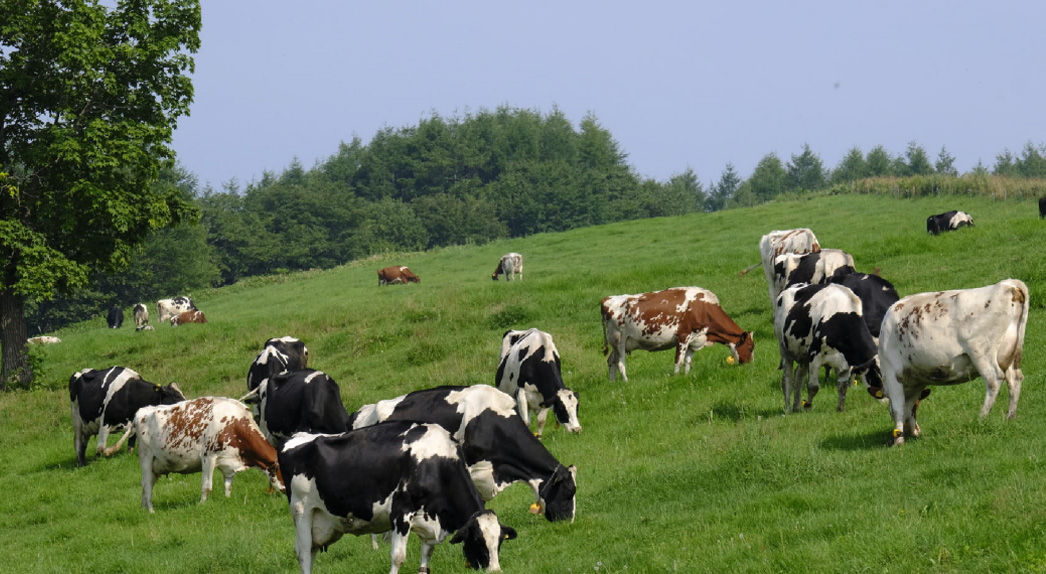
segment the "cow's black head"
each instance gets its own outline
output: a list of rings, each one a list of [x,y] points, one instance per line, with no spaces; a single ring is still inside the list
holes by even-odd
[[[170,384],[162,386],[157,386],[155,390],[159,393],[160,399],[160,404],[165,405],[171,405],[185,400],[185,396],[175,382]]]
[[[575,513],[576,480],[576,467],[572,465],[568,467],[559,465],[553,475],[539,486],[539,494],[545,509],[545,518],[551,522],[566,520],[573,521]]]
[[[517,534],[514,529],[500,524],[495,513],[491,510],[482,510],[471,517],[457,532],[451,540],[451,544],[463,543],[462,551],[467,565],[473,569],[487,569],[493,566],[500,570],[499,551],[502,541],[516,538]]]

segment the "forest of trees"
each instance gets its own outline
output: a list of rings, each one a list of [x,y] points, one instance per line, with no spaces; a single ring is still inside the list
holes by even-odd
[[[381,252],[422,250],[442,246],[472,244],[626,220],[753,206],[789,193],[817,191],[873,178],[932,177],[959,181],[968,176],[995,176],[1018,179],[1046,177],[1046,148],[1029,143],[1017,154],[1004,150],[990,169],[979,164],[968,174],[959,174],[945,147],[933,158],[915,142],[895,156],[879,145],[866,153],[853,147],[833,170],[826,167],[809,145],[785,160],[772,153],[763,157],[746,179],[730,164],[706,186],[690,168],[662,182],[640,177],[613,136],[590,113],[575,127],[557,108],[546,114],[531,110],[501,107],[450,119],[435,114],[414,126],[382,129],[365,145],[359,137],[340,145],[334,154],[307,169],[295,158],[280,174],[269,172],[243,186],[231,180],[220,190],[200,189],[194,174],[180,167],[165,171],[157,187],[176,190],[199,209],[201,220],[153,233],[127,270],[114,274],[96,273],[89,287],[52,301],[28,301],[30,331],[37,334],[100,314],[111,305],[125,307],[212,286],[229,285],[247,277],[335,266]]]

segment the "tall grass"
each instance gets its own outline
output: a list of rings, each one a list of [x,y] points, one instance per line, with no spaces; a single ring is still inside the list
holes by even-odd
[[[526,512],[530,489],[517,484],[489,504],[520,536],[502,547],[505,572],[1041,572],[1046,570],[1046,403],[1043,396],[1043,320],[1046,232],[1032,201],[997,201],[983,196],[896,198],[888,195],[807,197],[743,210],[624,223],[474,247],[458,247],[370,260],[327,271],[289,275],[194,295],[211,322],[139,333],[106,329],[102,319],[59,332],[63,343],[37,350],[43,371],[38,390],[0,395],[0,487],[6,495],[0,523],[6,572],[297,572],[291,521],[284,496],[265,494],[264,475],[250,471],[237,476],[230,500],[218,494],[199,506],[199,474],[161,479],[154,492],[155,516],[141,510],[137,457],[123,453],[76,469],[69,421],[68,376],[82,367],[130,366],[155,383],[178,382],[188,395],[243,395],[247,368],[266,338],[291,334],[307,341],[312,363],[339,381],[347,408],[440,384],[491,384],[501,337],[505,329],[537,326],[553,334],[563,358],[565,381],[581,395],[581,436],[547,428],[544,443],[564,463],[578,465],[578,516],[574,524],[551,524]],[[1033,301],[1024,354],[1025,390],[1016,420],[1006,421],[1001,408],[982,421],[976,417],[985,391],[981,382],[938,389],[919,411],[924,437],[892,450],[886,446],[892,426],[887,411],[858,388],[847,398],[847,412],[835,413],[831,387],[826,385],[811,412],[784,416],[769,300],[761,270],[738,274],[759,259],[758,240],[766,231],[802,226],[814,228],[823,246],[848,250],[863,272],[877,268],[904,293],[983,286],[1013,276],[1028,283]],[[739,325],[755,332],[756,361],[746,366],[727,365],[725,347],[698,351],[690,376],[672,376],[672,353],[635,353],[628,358],[630,383],[608,383],[598,303],[605,295],[641,292],[679,285],[697,285],[713,290]],[[388,567],[387,547],[373,553],[368,540],[348,537],[317,558],[317,572],[385,572]],[[972,213],[977,226],[935,237],[925,234],[925,217],[953,208]],[[510,250],[525,255],[525,281],[494,283],[488,278],[500,255]],[[393,263],[409,265],[423,279],[420,285],[377,287],[376,269]],[[434,572],[465,572],[458,546],[443,545],[434,553]],[[412,542],[408,570],[417,564],[417,542]]]

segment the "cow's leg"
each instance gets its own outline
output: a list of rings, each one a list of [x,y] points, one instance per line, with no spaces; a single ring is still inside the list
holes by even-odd
[[[850,386],[852,378],[852,370],[848,368],[841,370],[837,370],[837,383],[838,395],[837,412],[845,412],[845,400],[848,388]]]
[[[231,497],[231,486],[236,473],[235,469],[229,466],[224,465],[220,465],[219,469],[223,475],[225,494],[226,498]]]
[[[1011,419],[1015,417],[1023,380],[1023,372],[1019,369],[1011,365],[1011,366],[1006,372],[1009,396],[1009,404],[1007,413],[1007,417]]]
[[[624,382],[628,382],[625,363],[626,351],[626,346],[624,337],[619,334],[618,338],[613,343],[608,359],[608,363],[610,370],[610,379],[612,383],[615,378],[615,370],[620,373],[621,377]]]
[[[981,375],[985,382],[986,388],[986,393],[985,400],[979,414],[981,418],[987,417],[993,407],[1000,389],[1000,379],[1004,374],[999,369],[993,358],[989,360],[985,357],[973,360],[974,366]],[[1009,387],[1009,381],[1007,377],[1007,382]]]
[[[390,574],[397,574],[406,558],[407,546],[407,542],[409,534],[409,530],[402,534],[396,530],[395,525],[391,534],[390,539],[391,548],[390,553],[391,563]]]
[[[74,402],[71,407],[72,413],[71,417],[73,422],[74,446],[77,457],[77,466],[83,466],[86,464],[86,457],[85,457],[87,438],[83,430],[83,422],[79,414],[77,405]]]
[[[516,396],[517,410],[525,425],[529,428],[530,422],[530,412],[526,396],[526,392],[521,385],[517,390]]]
[[[782,390],[784,397],[784,410],[786,414],[795,410],[795,405],[792,404],[792,396],[794,388],[794,362],[782,352],[782,356],[780,364],[782,371]]]
[[[315,560],[316,549],[313,545],[312,532],[312,512],[306,510],[304,504],[300,501],[296,501],[291,504],[291,512],[295,527],[295,549],[302,574],[310,574]]]
[[[216,464],[216,456],[209,454],[205,454],[201,459],[202,484],[201,493],[201,503],[205,502],[212,489],[213,483],[213,474]]]
[[[819,378],[820,364],[815,362],[805,366],[806,371],[802,373],[807,379],[807,399],[803,404],[803,409],[811,409],[813,399],[819,391]],[[801,376],[799,380],[803,380]]]
[[[429,564],[435,545],[424,541],[423,540],[421,548],[420,555],[419,574],[428,574],[430,571]]]
[[[907,413],[905,405],[906,401],[904,388],[897,378],[892,369],[885,365],[882,371],[883,389],[888,400],[888,405],[890,413],[894,423],[894,428],[892,432],[892,445],[900,445],[904,443],[904,425],[907,417]]]
[[[151,500],[153,488],[159,476],[153,470],[153,457],[144,457],[140,455],[140,465],[142,473],[142,507],[147,509],[150,513],[154,512],[153,506]]]
[[[109,426],[103,424],[100,425],[96,443],[96,455],[101,456],[105,450],[110,430]]]
[[[546,407],[540,410],[537,415],[537,427],[536,436],[541,437],[543,433],[543,430],[546,424],[548,415],[550,408]]]

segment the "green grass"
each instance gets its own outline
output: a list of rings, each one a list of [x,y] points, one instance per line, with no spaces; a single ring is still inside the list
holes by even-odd
[[[527,513],[529,488],[515,485],[489,504],[520,536],[502,547],[502,565],[508,573],[741,572],[1046,572],[1046,404],[1043,395],[1046,224],[1038,220],[1035,202],[958,197],[905,199],[853,195],[798,198],[750,209],[625,223],[484,245],[372,259],[328,271],[255,279],[233,287],[193,295],[211,323],[137,333],[131,329],[107,330],[102,319],[57,333],[64,342],[37,350],[43,363],[38,390],[0,395],[0,487],[6,495],[0,519],[5,572],[297,572],[291,520],[283,496],[265,494],[265,477],[255,470],[238,475],[229,500],[219,490],[199,506],[200,475],[163,478],[154,490],[155,515],[141,510],[138,459],[125,453],[76,469],[66,384],[73,370],[128,365],[155,383],[178,382],[189,396],[244,394],[246,370],[266,338],[293,334],[308,343],[312,364],[339,381],[347,408],[440,384],[491,384],[502,332],[509,328],[539,327],[554,334],[564,362],[564,379],[580,394],[583,434],[569,437],[562,429],[546,431],[545,444],[562,462],[579,466],[577,521],[556,525]],[[1012,276],[1027,282],[1033,303],[1024,353],[1025,391],[1016,420],[1005,421],[1005,396],[985,421],[976,416],[985,392],[982,382],[938,389],[919,413],[924,436],[897,449],[886,448],[892,424],[886,409],[858,388],[849,393],[846,413],[834,413],[834,391],[827,385],[809,413],[784,416],[770,306],[761,268],[741,277],[738,272],[759,260],[758,240],[767,230],[812,227],[823,246],[850,251],[863,272],[877,267],[902,293],[984,286]],[[636,353],[628,358],[630,383],[608,383],[598,303],[606,295],[648,291],[692,284],[713,290],[739,325],[755,332],[756,358],[752,365],[730,366],[721,345],[698,352],[690,376],[672,376],[672,353]],[[349,536],[318,557],[316,572],[387,572],[388,550],[370,551],[369,539]],[[957,208],[972,213],[976,227],[931,238],[924,232],[927,215]],[[525,281],[492,283],[488,276],[503,252],[525,254]],[[421,285],[377,287],[376,269],[393,263],[409,265],[422,279]],[[443,545],[433,555],[434,572],[466,572],[458,546]],[[412,541],[405,573],[417,567],[417,541]]]

